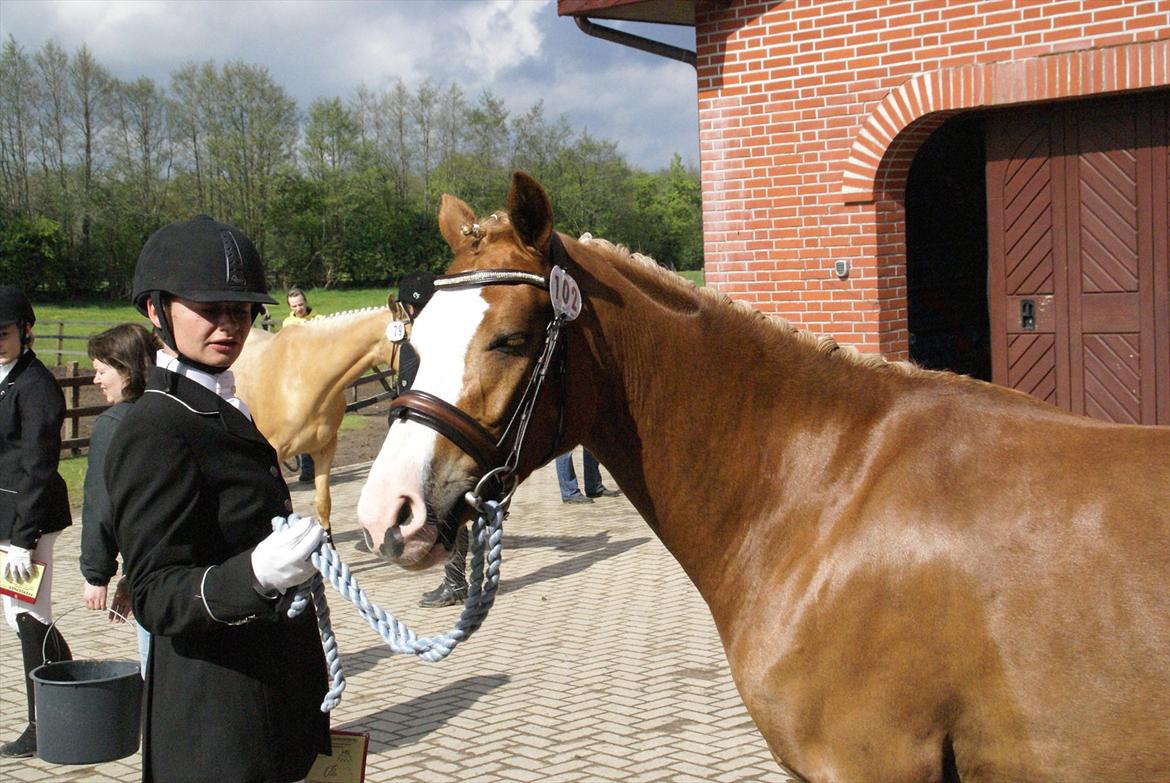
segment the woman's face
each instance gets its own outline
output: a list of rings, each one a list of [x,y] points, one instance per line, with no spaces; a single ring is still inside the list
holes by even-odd
[[[127,379],[123,374],[114,367],[98,359],[93,359],[94,373],[94,384],[100,388],[107,402],[114,404],[123,400]]]
[[[22,349],[20,338],[20,328],[18,324],[12,323],[0,327],[0,365],[8,364],[15,361],[20,357]]]
[[[238,358],[252,325],[252,304],[247,302],[197,302],[180,298],[175,298],[168,303],[171,328],[177,348],[184,356],[211,367],[226,369]],[[148,299],[148,315],[157,327],[160,323],[152,301]]]

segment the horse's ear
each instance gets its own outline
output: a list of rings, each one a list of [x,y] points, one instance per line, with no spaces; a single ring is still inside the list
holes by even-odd
[[[386,306],[390,309],[395,309],[395,305],[397,304],[397,300],[394,291],[389,291],[387,295],[387,301]]]
[[[542,186],[532,177],[521,171],[515,171],[507,199],[507,212],[514,229],[523,242],[544,254],[552,232],[552,209],[550,201]]]
[[[442,194],[439,215],[439,225],[441,234],[451,249],[455,252],[469,238],[462,232],[462,226],[475,223],[475,214],[465,202],[448,194]]]

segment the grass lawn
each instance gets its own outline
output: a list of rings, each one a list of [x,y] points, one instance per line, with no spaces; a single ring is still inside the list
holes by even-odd
[[[66,483],[71,507],[80,508],[83,502],[83,489],[88,459],[84,456],[76,457],[63,457],[59,461],[58,471]]]

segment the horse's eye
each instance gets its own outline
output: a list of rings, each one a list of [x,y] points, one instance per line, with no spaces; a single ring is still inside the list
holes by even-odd
[[[523,332],[518,332],[510,334],[498,336],[488,346],[488,351],[499,351],[506,354],[518,356],[523,355],[524,349],[527,345],[529,340],[528,334]]]

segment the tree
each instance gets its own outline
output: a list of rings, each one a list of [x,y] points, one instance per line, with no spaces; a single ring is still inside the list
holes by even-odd
[[[30,177],[29,166],[31,141],[29,135],[33,105],[34,80],[32,62],[11,35],[5,43],[0,60],[0,176],[3,182],[4,208],[14,214],[30,217],[33,213],[30,191]]]
[[[417,132],[419,171],[422,188],[422,212],[428,213],[437,208],[437,200],[432,190],[432,176],[435,164],[434,157],[436,151],[439,93],[428,78],[418,87],[411,105],[411,111]]]
[[[74,119],[82,150],[80,194],[81,232],[80,260],[85,268],[94,265],[93,242],[93,226],[96,210],[94,195],[94,181],[100,137],[108,119],[113,81],[109,71],[98,63],[86,46],[82,45],[75,54],[70,65],[70,80],[78,108]]]
[[[237,61],[225,65],[218,74],[201,69],[199,76],[208,83],[200,86],[210,99],[210,114],[204,118],[206,125],[211,201],[218,209],[220,218],[233,223],[249,235],[262,254],[268,241],[265,213],[275,195],[275,179],[284,167],[295,165],[294,153],[299,130],[295,101],[279,86],[275,84],[266,68]]]
[[[67,155],[74,147],[70,118],[74,113],[74,102],[69,83],[69,59],[67,53],[55,42],[49,41],[33,56],[38,86],[36,91],[38,150],[42,171],[42,209],[64,227],[62,238],[65,244],[62,255],[67,255],[71,244],[73,221]]]
[[[200,64],[186,64],[171,75],[171,104],[168,112],[171,119],[172,139],[177,142],[177,152],[182,151],[187,156],[185,161],[193,176],[191,204],[194,212],[202,213],[215,211],[211,204],[208,140],[212,109],[210,90],[214,89],[216,77],[213,63],[208,62]]]
[[[546,187],[556,187],[556,183],[563,174],[564,157],[568,149],[568,142],[573,134],[567,120],[563,115],[552,125],[545,118],[543,100],[539,100],[526,114],[513,119],[511,123],[511,134],[513,141],[512,168],[522,170],[544,183]]]
[[[666,170],[652,174],[638,173],[632,178],[634,203],[633,218],[627,228],[626,243],[655,258],[660,264],[673,268],[692,270],[702,268],[703,256],[701,222],[701,189],[698,174],[685,170],[679,155],[675,154],[670,165]]]

